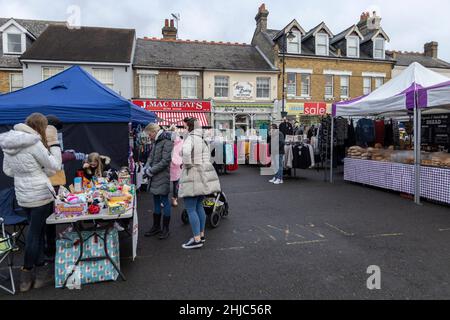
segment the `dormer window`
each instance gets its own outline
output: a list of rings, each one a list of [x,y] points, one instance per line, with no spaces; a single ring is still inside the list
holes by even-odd
[[[7,40],[7,53],[14,54],[20,54],[23,52],[22,49],[22,35],[20,34],[8,33],[10,34],[6,34]]]
[[[385,59],[385,40],[382,38],[376,38],[374,41],[374,58],[377,59]]]
[[[329,38],[327,34],[322,33],[318,33],[316,36],[316,55],[328,56],[329,54]]]
[[[360,52],[359,47],[360,41],[359,37],[355,36],[351,36],[347,38],[347,56],[353,58],[359,58]]]
[[[289,37],[287,37],[287,52],[289,53],[300,54],[301,52],[301,34],[299,31],[293,30],[292,31],[292,35]]]

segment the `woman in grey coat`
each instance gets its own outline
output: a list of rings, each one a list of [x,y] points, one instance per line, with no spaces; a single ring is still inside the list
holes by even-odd
[[[192,249],[201,248],[205,242],[205,229],[206,215],[203,206],[203,200],[205,195],[209,195],[221,191],[219,179],[215,170],[211,162],[209,147],[203,138],[202,130],[195,119],[191,118],[184,119],[185,126],[189,133],[183,144],[182,151],[182,161],[183,165],[179,189],[179,196],[183,198],[186,209],[188,214],[194,237],[182,246],[185,249]]]
[[[149,231],[145,233],[146,238],[160,234],[159,239],[166,239],[169,235],[169,228],[171,213],[171,207],[169,202],[170,184],[170,167],[173,144],[171,140],[171,134],[164,131],[156,124],[150,124],[146,127],[145,131],[151,139],[153,145],[149,155],[149,157],[144,169],[145,174],[149,177],[150,191],[153,195],[154,202],[153,227]],[[163,219],[163,228],[161,233],[161,205],[163,205],[164,216]]]

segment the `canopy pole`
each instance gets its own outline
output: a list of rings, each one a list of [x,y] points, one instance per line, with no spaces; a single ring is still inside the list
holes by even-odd
[[[421,166],[421,110],[415,105],[414,112],[414,143],[415,171],[414,169],[415,175],[415,195],[414,200],[417,205],[421,205],[420,197],[421,193],[421,178],[420,172]]]
[[[334,118],[332,114],[331,117],[331,134],[330,153],[330,183],[333,183],[333,166],[334,142]]]

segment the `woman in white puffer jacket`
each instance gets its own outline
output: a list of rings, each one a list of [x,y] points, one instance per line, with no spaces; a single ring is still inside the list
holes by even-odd
[[[54,190],[48,177],[54,175],[56,171],[61,169],[61,151],[57,137],[56,128],[49,126],[46,117],[38,113],[34,113],[27,118],[26,124],[17,124],[13,130],[0,135],[0,146],[4,153],[3,170],[6,175],[14,178],[16,197],[19,205],[24,208],[28,216],[29,226],[26,241],[24,260],[24,266],[21,273],[20,291],[24,292],[30,290],[34,283],[34,288],[43,287],[51,281],[49,270],[44,265],[44,239],[46,220],[53,210]]]

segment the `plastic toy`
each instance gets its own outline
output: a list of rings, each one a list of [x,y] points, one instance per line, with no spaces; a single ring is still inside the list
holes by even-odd
[[[100,208],[97,204],[93,204],[89,206],[88,210],[89,214],[94,215],[99,214],[100,212]]]

